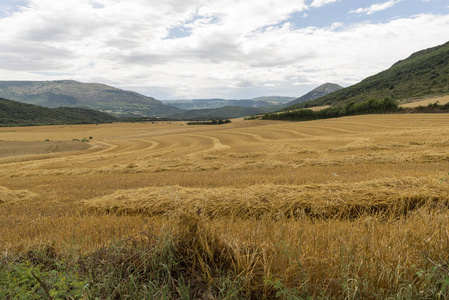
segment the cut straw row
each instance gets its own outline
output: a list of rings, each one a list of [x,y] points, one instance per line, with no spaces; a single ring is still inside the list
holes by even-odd
[[[347,184],[335,182],[324,184],[294,186],[290,185],[256,185],[244,188],[223,187],[215,188],[190,188],[178,186],[156,187],[131,190],[120,190],[110,195],[85,201],[88,207],[99,212],[121,215],[133,215],[140,214],[149,216],[160,215],[170,215],[181,210],[190,211],[213,218],[222,217],[253,218],[267,217],[274,218],[298,218],[302,217],[325,218],[356,218],[361,216],[372,215],[387,217],[399,217],[424,206],[439,207],[446,208],[449,200],[449,186],[447,182],[436,179],[407,177],[403,178],[386,179]]]

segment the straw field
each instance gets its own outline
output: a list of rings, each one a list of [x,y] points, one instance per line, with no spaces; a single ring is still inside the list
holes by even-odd
[[[0,128],[0,208],[0,249],[3,263],[35,261],[44,266],[52,265],[49,259],[70,262],[80,267],[80,274],[92,274],[91,281],[81,296],[118,299],[127,297],[182,298],[220,299],[225,298],[246,299],[345,298],[444,298],[449,296],[449,114],[414,114],[410,115],[369,115],[305,122],[252,121],[236,120],[232,123],[218,126],[188,126],[181,122]],[[156,253],[159,257],[172,257],[176,264],[160,263],[173,268],[163,280],[147,284],[148,269],[142,270],[146,260],[136,254],[137,249],[147,249],[143,253]],[[119,282],[110,294],[94,271],[109,265],[124,266]],[[125,286],[123,278],[134,278],[133,289]],[[162,250],[169,248],[176,256],[166,256]],[[86,143],[71,140],[84,138],[90,141]]]
[[[435,104],[433,103],[437,102],[442,105],[443,105],[449,102],[449,96],[446,96],[442,97],[431,98],[415,101],[410,103],[406,103],[399,106],[406,108],[414,108],[420,106],[426,106],[430,104]]]

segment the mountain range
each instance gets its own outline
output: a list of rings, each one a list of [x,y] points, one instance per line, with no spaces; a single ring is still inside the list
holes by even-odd
[[[228,106],[206,109],[192,109],[179,114],[173,115],[172,118],[179,119],[201,120],[214,119],[222,119],[244,117],[253,115],[269,113],[297,103],[312,100],[324,96],[336,90],[342,89],[342,87],[336,84],[326,83],[314,89],[300,98],[284,97],[261,97],[248,100],[222,100]],[[213,104],[219,104],[221,99],[212,99],[210,100],[192,100],[193,103],[212,101]],[[278,103],[277,105],[256,105],[261,102]],[[228,104],[240,104],[239,106]]]
[[[189,120],[224,119],[242,117],[270,112],[281,109],[283,105],[295,99],[295,97],[287,97],[271,96],[242,100],[206,99],[171,101],[164,102],[131,91],[127,91],[102,84],[94,83],[83,83],[71,80],[62,80],[60,81],[0,81],[0,97],[6,99],[29,104],[38,105],[50,108],[65,107],[81,107],[93,109],[112,114],[119,117],[153,117]],[[320,87],[309,93],[317,97],[332,90]],[[190,109],[194,107],[203,107],[200,109]]]
[[[172,106],[166,105],[156,99],[139,94],[135,92],[123,90],[102,84],[94,83],[83,83],[71,80],[64,80],[60,81],[0,81],[0,97],[20,102],[53,108],[60,107],[85,107],[110,113],[115,115],[127,117],[132,116],[165,117],[183,112],[181,110]]]
[[[251,99],[234,100],[220,99],[202,99],[180,100],[169,100],[163,101],[164,104],[174,106],[181,109],[185,110],[200,109],[210,109],[219,108],[227,106],[234,106],[251,108],[255,108],[271,106],[285,104],[297,98],[295,97],[266,96],[268,97],[259,97]]]

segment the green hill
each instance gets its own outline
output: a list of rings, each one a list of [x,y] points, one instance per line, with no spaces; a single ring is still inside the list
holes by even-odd
[[[372,98],[380,100],[388,97],[394,100],[408,100],[419,97],[449,94],[449,42],[442,45],[417,52],[413,54],[406,59],[399,61],[390,68],[373,76],[367,78],[355,85],[342,89],[320,98],[310,101],[293,105],[286,108],[283,110],[292,110],[301,108],[325,105],[342,105],[351,102],[361,102]]]
[[[119,120],[118,119],[108,114],[93,110],[84,108],[63,107],[57,108],[50,108],[8,100],[0,98],[0,126],[24,126],[45,125],[68,124],[84,124],[111,123]]]
[[[164,117],[182,112],[182,110],[168,105],[164,105],[161,101],[130,91],[126,91],[102,84],[90,83],[83,83],[71,80],[64,80],[60,81],[0,81],[0,97],[20,102],[54,108],[63,106],[68,107],[85,107],[93,109],[100,110],[120,116],[133,116]]]

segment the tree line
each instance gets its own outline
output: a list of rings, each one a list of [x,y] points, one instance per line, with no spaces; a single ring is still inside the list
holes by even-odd
[[[227,119],[225,120],[219,119],[221,120],[214,120],[216,119],[209,121],[204,121],[202,122],[198,121],[192,122],[188,122],[187,125],[219,125],[224,124],[231,123],[231,120]]]
[[[371,99],[360,102],[355,102],[351,101],[346,104],[327,108],[322,110],[316,111],[309,109],[302,109],[278,113],[270,113],[263,115],[262,119],[277,120],[306,121],[312,120],[334,118],[346,116],[368,114],[375,114],[392,112],[400,110],[396,101],[387,97],[382,100]]]

